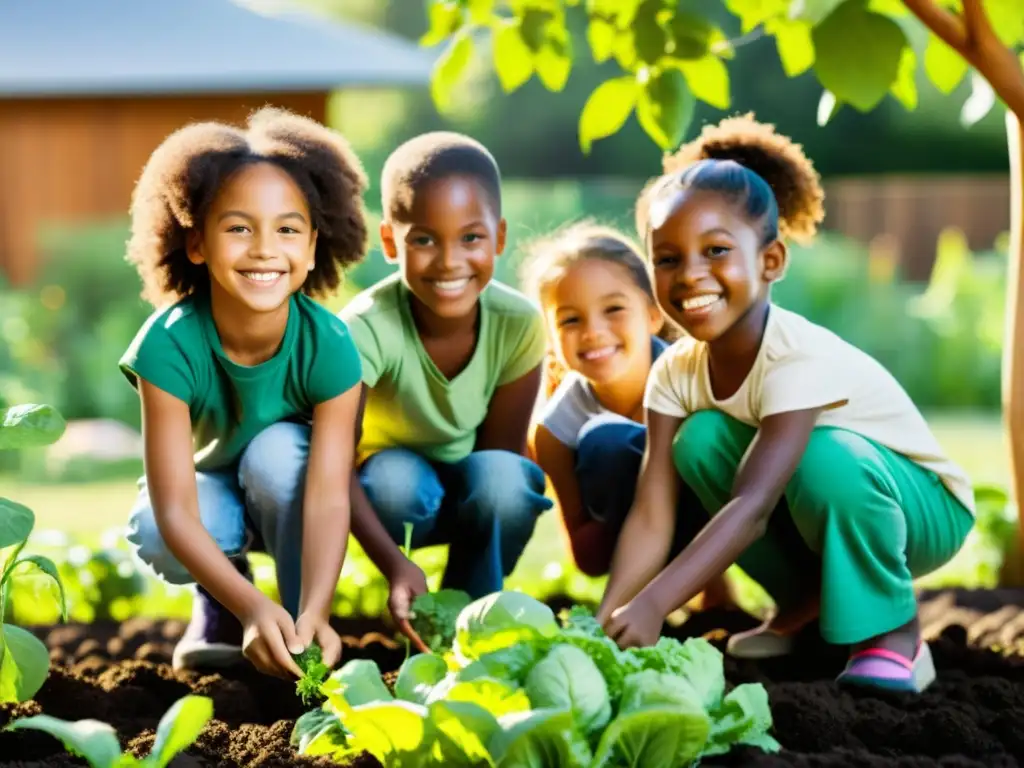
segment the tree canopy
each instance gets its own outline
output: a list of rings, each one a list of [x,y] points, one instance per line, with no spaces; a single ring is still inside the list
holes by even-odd
[[[589,152],[593,143],[618,132],[633,113],[648,136],[663,150],[671,150],[683,139],[699,100],[725,111],[732,108],[728,61],[739,54],[744,43],[759,36],[772,36],[785,72],[792,77],[811,71],[823,88],[817,118],[822,126],[839,110],[848,107],[867,113],[890,95],[910,111],[917,107],[920,69],[940,92],[949,94],[969,75],[973,89],[960,114],[965,125],[981,119],[994,106],[1006,68],[1014,67],[1013,79],[1019,79],[1024,57],[1017,59],[1016,48],[1024,42],[1024,3],[1020,0],[821,0],[721,0],[726,10],[739,21],[740,36],[730,38],[708,14],[710,3],[703,0],[429,0],[430,27],[420,42],[427,46],[446,44],[433,72],[431,93],[438,110],[445,113],[468,65],[477,53],[491,56],[502,89],[511,93],[535,77],[552,93],[564,89],[575,60],[586,47],[597,64],[608,64],[609,76],[592,91],[579,116],[578,137],[582,151]],[[972,24],[982,26],[979,49],[997,41],[1001,50],[980,50],[972,57],[969,36]],[[995,77],[983,64],[997,62]]]

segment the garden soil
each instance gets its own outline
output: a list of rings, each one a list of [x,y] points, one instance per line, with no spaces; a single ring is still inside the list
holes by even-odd
[[[774,734],[786,750],[776,756],[745,749],[702,763],[706,766],[819,766],[986,767],[1016,766],[1024,762],[1024,591],[946,591],[922,595],[922,626],[931,643],[940,679],[922,696],[840,691],[832,681],[844,660],[809,632],[800,639],[798,652],[789,658],[755,663],[725,660],[729,683],[760,682],[766,685],[773,708]],[[19,705],[0,705],[0,727],[17,717],[43,712],[64,719],[95,718],[115,726],[125,747],[141,757],[149,752],[156,723],[172,703],[189,692],[212,697],[215,715],[195,746],[174,761],[173,766],[271,767],[332,765],[327,760],[298,758],[288,743],[292,725],[302,710],[292,684],[242,670],[227,674],[175,673],[169,664],[172,645],[183,629],[182,623],[133,620],[120,625],[60,626],[36,630],[51,649],[54,668],[35,701]],[[83,764],[65,754],[57,741],[42,733],[0,731],[0,766],[45,768]],[[338,630],[345,636],[346,658],[371,657],[385,670],[396,669],[406,652],[378,622],[337,621]],[[737,612],[698,614],[671,633],[704,636],[719,645],[729,632],[750,628],[754,620]],[[355,762],[356,768],[379,765],[370,757]]]

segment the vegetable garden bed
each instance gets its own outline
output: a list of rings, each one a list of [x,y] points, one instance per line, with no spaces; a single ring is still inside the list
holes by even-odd
[[[728,684],[763,683],[768,694],[774,723],[771,733],[784,749],[775,755],[741,745],[725,755],[704,758],[702,765],[769,766],[800,765],[829,766],[1011,766],[1024,759],[1024,594],[1013,592],[960,592],[939,592],[923,597],[922,621],[932,642],[940,680],[919,699],[897,694],[851,693],[838,690],[832,680],[843,658],[816,641],[813,632],[801,640],[801,651],[787,659],[753,663],[724,659]],[[180,623],[135,620],[122,624],[74,625],[35,629],[35,633],[47,643],[54,663],[48,679],[33,701],[17,705],[0,705],[0,728],[19,717],[43,713],[67,720],[91,718],[112,724],[126,750],[140,756],[148,754],[154,742],[154,730],[164,713],[185,695],[194,694],[211,698],[214,716],[195,743],[171,765],[250,766],[324,766],[337,764],[326,758],[300,757],[291,742],[296,721],[306,710],[291,683],[269,679],[244,669],[228,674],[175,673],[168,665],[173,644],[183,628]],[[407,653],[382,623],[371,621],[338,621],[337,626],[346,638],[345,660],[368,659],[387,672],[398,670]],[[59,741],[46,734],[29,731],[0,731],[0,761],[5,765],[63,766],[84,764],[67,754]],[[726,632],[750,628],[754,620],[736,612],[697,615],[673,633],[681,637],[704,636],[720,647]],[[380,764],[366,754],[347,763],[361,768]],[[548,768],[540,763],[523,763],[524,768]],[[394,674],[385,674],[387,684],[394,686]]]

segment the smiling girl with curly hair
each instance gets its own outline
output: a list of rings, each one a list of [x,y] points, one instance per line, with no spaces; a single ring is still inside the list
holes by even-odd
[[[218,667],[247,658],[264,672],[285,676],[300,673],[291,656],[317,639],[329,666],[337,660],[341,642],[327,622],[349,532],[349,493],[360,392],[361,364],[346,324],[311,299],[337,288],[344,268],[363,258],[368,234],[361,200],[367,182],[361,164],[342,137],[314,121],[269,107],[255,112],[244,129],[218,123],[194,123],[172,134],[153,152],[134,191],[128,259],[137,266],[147,299],[156,307],[120,361],[121,369],[139,393],[142,406],[146,472],[126,535],[138,557],[168,583],[197,583],[192,620],[173,656],[176,668]],[[245,554],[259,540],[276,562],[282,608],[254,587]]]
[[[919,692],[936,677],[927,645],[921,642],[913,580],[951,560],[973,525],[974,498],[969,478],[947,458],[904,389],[879,363],[826,329],[771,302],[770,289],[784,274],[789,256],[786,240],[810,241],[823,217],[823,195],[816,172],[798,145],[748,116],[726,119],[665,160],[665,174],[644,190],[636,216],[662,311],[688,333],[653,363],[644,402],[649,435],[635,502],[624,525],[598,618],[621,646],[654,642],[665,616],[736,562],[771,594],[780,610],[773,622],[729,641],[732,654],[756,658],[790,652],[793,632],[816,618],[825,641],[852,647],[840,683]],[[666,566],[680,484],[694,491],[710,518],[695,539]]]

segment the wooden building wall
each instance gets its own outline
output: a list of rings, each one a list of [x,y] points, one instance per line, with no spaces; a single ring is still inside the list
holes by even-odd
[[[48,221],[68,223],[128,214],[131,191],[151,151],[171,132],[191,121],[215,119],[241,125],[251,110],[268,104],[283,107],[323,122],[327,95],[323,93],[269,93],[199,97],[43,99],[0,100],[0,269],[15,286],[32,280],[38,265],[37,234]]]

